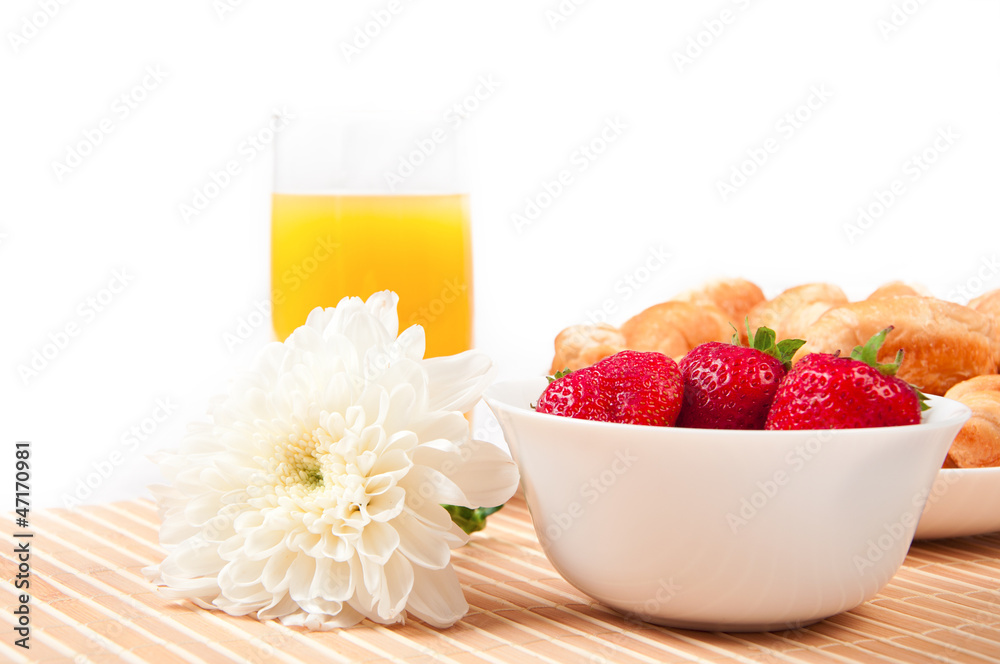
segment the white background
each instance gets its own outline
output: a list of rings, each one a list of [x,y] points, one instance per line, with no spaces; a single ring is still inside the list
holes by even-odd
[[[463,99],[477,107],[464,123],[472,145],[477,345],[495,357],[505,378],[547,370],[555,333],[609,303],[614,324],[712,276],[745,276],[773,295],[788,286],[818,280],[835,282],[857,299],[891,278],[920,282],[943,298],[1000,287],[1000,274],[990,267],[999,251],[1000,5],[986,0],[795,2],[788,0],[668,3],[645,0],[563,2],[567,16],[556,14],[560,2],[411,0],[385,21],[389,1],[182,0],[171,2],[5,0],[0,15],[0,133],[0,321],[0,433],[3,477],[12,477],[13,440],[33,441],[33,507],[58,506],[117,451],[121,460],[84,502],[137,497],[158,474],[144,454],[176,444],[186,426],[271,337],[267,323],[233,349],[224,340],[267,299],[271,162],[266,150],[249,157],[244,141],[265,127],[273,109],[421,109],[442,114]],[[179,209],[230,159],[242,169],[203,212],[185,222]],[[512,219],[565,168],[573,180],[532,223],[519,229]],[[844,230],[896,180],[902,191],[853,243]],[[619,137],[581,172],[578,148],[591,142],[609,120],[625,126]],[[107,119],[112,129],[68,175],[53,167]],[[718,184],[767,144],[773,152],[725,201]],[[36,375],[25,376],[34,353],[74,322],[80,329]],[[87,298],[99,297],[117,269],[129,275],[128,286],[91,319]],[[145,82],[148,88],[126,117],[120,97]],[[173,414],[150,430],[158,398],[175,405]],[[344,50],[366,26],[376,36],[350,57]],[[934,162],[915,179],[911,158],[929,149]],[[651,273],[639,269],[655,249],[671,257]],[[471,102],[482,76],[497,82],[497,90]],[[145,420],[148,436],[139,446],[122,443]],[[954,136],[946,151],[931,147],[941,131]],[[628,276],[645,280],[638,289],[627,285]],[[794,132],[784,117],[799,112]]]

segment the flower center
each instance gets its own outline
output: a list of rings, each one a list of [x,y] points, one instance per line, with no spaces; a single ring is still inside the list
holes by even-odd
[[[311,432],[289,435],[287,440],[275,444],[274,453],[271,459],[271,466],[281,485],[288,489],[300,487],[308,491],[323,488],[325,483],[323,468],[323,457],[328,455],[322,442]]]

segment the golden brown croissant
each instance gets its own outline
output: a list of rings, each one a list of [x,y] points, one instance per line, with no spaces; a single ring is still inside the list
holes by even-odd
[[[811,352],[817,352],[849,354],[855,346],[862,345],[875,333],[891,325],[895,329],[888,336],[879,354],[880,361],[890,361],[899,349],[904,349],[904,360],[898,375],[927,393],[941,395],[954,385],[971,377],[993,372],[1000,352],[994,340],[992,321],[984,315],[968,307],[932,298],[909,296],[856,302],[831,309],[810,326],[806,334],[807,344],[796,353],[795,361]]]
[[[803,305],[792,311],[780,324],[780,339],[807,339],[808,328],[825,313],[836,306],[829,302],[815,302]]]
[[[676,296],[672,300],[688,302],[700,306],[713,306],[722,310],[733,325],[739,329],[743,327],[743,321],[753,307],[765,300],[764,294],[757,285],[745,279],[736,278],[711,280],[698,289],[686,291]]]
[[[991,318],[993,322],[995,338],[999,346],[1000,344],[1000,289],[996,289],[974,299],[969,302],[970,307]]]
[[[908,295],[913,296],[931,296],[930,292],[925,288],[921,286],[908,284],[901,281],[891,281],[881,286],[869,295],[867,299],[871,300]]]
[[[576,325],[566,328],[558,334],[555,340],[555,354],[551,369],[552,374],[565,369],[575,370],[589,366],[604,358],[625,349],[625,336],[616,328],[604,323],[594,325]]]
[[[812,283],[789,288],[771,300],[757,304],[749,311],[749,320],[751,328],[755,329],[761,326],[767,326],[776,332],[779,338],[795,338],[792,333],[798,334],[829,308],[848,303],[848,299],[842,290],[835,285],[823,283]],[[823,308],[810,306],[818,303],[827,306]],[[817,317],[809,320],[810,315]]]
[[[621,329],[625,337],[627,349],[643,351],[657,351],[676,359],[682,356],[699,344],[711,341],[727,341],[733,333],[728,323],[728,316],[716,306],[699,306],[686,302],[670,301],[650,307],[628,320]]]
[[[969,302],[969,306],[984,313],[994,316],[1000,316],[1000,289],[995,289],[975,298]]]
[[[970,468],[1000,466],[1000,375],[983,375],[957,384],[947,391],[946,397],[960,401],[971,408],[972,415],[962,428],[952,444],[945,462],[945,467]]]

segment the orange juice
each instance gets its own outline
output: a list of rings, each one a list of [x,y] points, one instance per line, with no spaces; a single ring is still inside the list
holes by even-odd
[[[467,195],[332,195],[274,194],[272,202],[272,316],[277,339],[284,340],[294,329],[304,323],[309,312],[317,306],[334,307],[345,295],[366,298],[375,292],[388,289],[399,294],[400,331],[416,323],[424,326],[426,335],[426,357],[454,354],[472,347],[472,278],[470,227]]]

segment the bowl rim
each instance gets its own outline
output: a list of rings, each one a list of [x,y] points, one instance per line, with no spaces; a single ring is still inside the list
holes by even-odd
[[[722,432],[747,437],[794,437],[809,433],[837,432],[837,437],[856,436],[871,432],[916,428],[920,431],[930,431],[960,425],[970,418],[972,413],[968,406],[958,401],[937,395],[926,395],[931,409],[939,402],[957,410],[954,414],[942,416],[941,420],[929,422],[924,420],[930,409],[922,414],[922,420],[919,424],[845,429],[752,430],[710,429],[672,426],[668,427],[607,422],[556,416],[538,412],[526,405],[522,406],[509,403],[497,396],[496,392],[506,387],[525,387],[536,383],[542,387],[543,376],[497,381],[485,390],[483,398],[490,408],[512,411],[536,421],[552,421],[553,417],[571,427],[603,428],[609,432],[638,431],[682,431],[686,435],[716,437]],[[991,468],[972,469],[940,469],[944,471],[995,470]]]
[[[948,475],[959,475],[963,476],[978,475],[1000,475],[1000,466],[988,467],[962,468],[942,468],[939,472]]]

